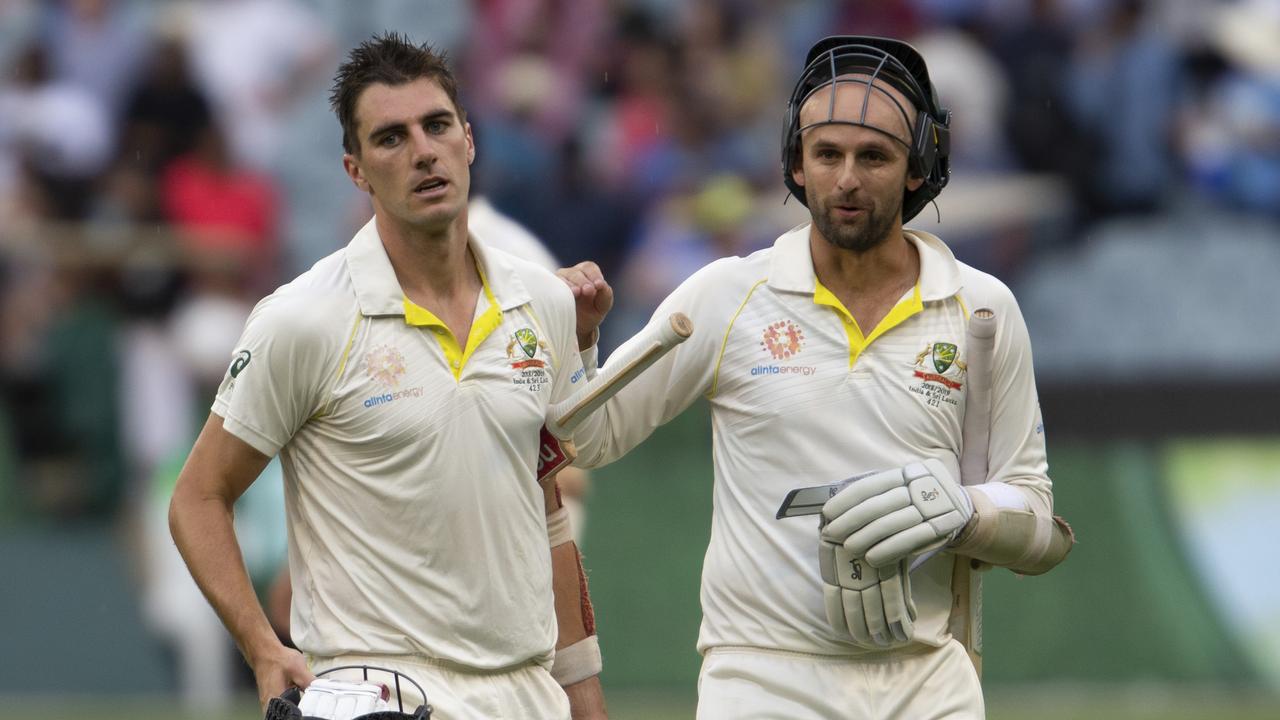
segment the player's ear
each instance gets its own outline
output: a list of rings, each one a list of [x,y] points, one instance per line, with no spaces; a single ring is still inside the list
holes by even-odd
[[[363,174],[362,170],[356,157],[349,153],[343,154],[343,166],[346,173],[356,187],[363,192],[370,192],[370,188],[368,183]]]
[[[476,153],[474,138],[471,125],[468,121],[464,125],[464,129],[467,145],[467,159],[468,165],[471,165],[474,161]]]
[[[805,176],[803,164],[803,157],[802,148],[797,146],[794,153],[791,165],[791,176],[793,181],[801,187],[805,187]]]
[[[907,191],[913,192],[921,187],[924,181],[924,178],[909,171],[905,185]]]

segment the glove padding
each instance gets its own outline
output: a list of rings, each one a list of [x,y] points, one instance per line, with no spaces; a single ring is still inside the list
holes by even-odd
[[[929,459],[867,476],[855,481],[827,501],[822,508],[823,526],[821,533],[822,540],[843,545],[852,557],[863,558],[874,568],[889,568],[910,555],[940,547],[953,539],[973,515],[973,505],[967,493],[939,460]]]
[[[880,650],[904,646],[913,639],[916,610],[911,596],[910,577],[905,559],[885,568],[874,568],[839,544],[819,539],[819,563],[823,580],[824,602],[828,621],[838,634],[849,636],[856,645],[869,649]]]
[[[389,707],[385,697],[387,691],[385,687],[379,684],[367,682],[349,682],[317,677],[303,693],[298,705],[304,718],[321,718],[327,720],[350,720],[372,713],[386,711]]]

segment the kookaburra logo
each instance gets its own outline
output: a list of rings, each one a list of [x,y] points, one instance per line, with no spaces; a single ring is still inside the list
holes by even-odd
[[[926,490],[921,492],[922,500],[926,502],[934,500],[938,497],[938,490]]]
[[[857,559],[849,560],[851,567],[851,578],[854,580],[862,580],[862,567],[860,563]]]

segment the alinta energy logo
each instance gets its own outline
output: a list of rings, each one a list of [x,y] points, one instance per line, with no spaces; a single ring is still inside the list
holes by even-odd
[[[369,350],[364,357],[364,366],[366,374],[373,383],[386,391],[373,395],[364,401],[363,405],[367,408],[392,402],[403,397],[421,397],[424,391],[421,386],[397,391],[400,380],[406,371],[405,359],[398,349],[389,345],[380,345]]]
[[[760,347],[775,360],[787,361],[792,359],[802,351],[805,345],[805,338],[803,329],[791,320],[781,320],[769,324],[763,331]],[[765,376],[787,374],[812,375],[816,370],[816,366],[804,366],[776,363],[767,365],[761,364],[754,367],[749,371],[752,376]]]

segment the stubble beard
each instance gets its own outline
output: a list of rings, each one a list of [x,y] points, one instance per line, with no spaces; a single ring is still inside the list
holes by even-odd
[[[851,223],[843,223],[835,220],[830,205],[822,203],[810,194],[807,198],[810,208],[819,208],[811,212],[812,220],[824,239],[834,246],[860,254],[865,253],[879,246],[888,240],[893,225],[902,205],[902,197],[898,198],[897,204],[886,212],[879,212],[874,209],[869,210],[861,222]]]

